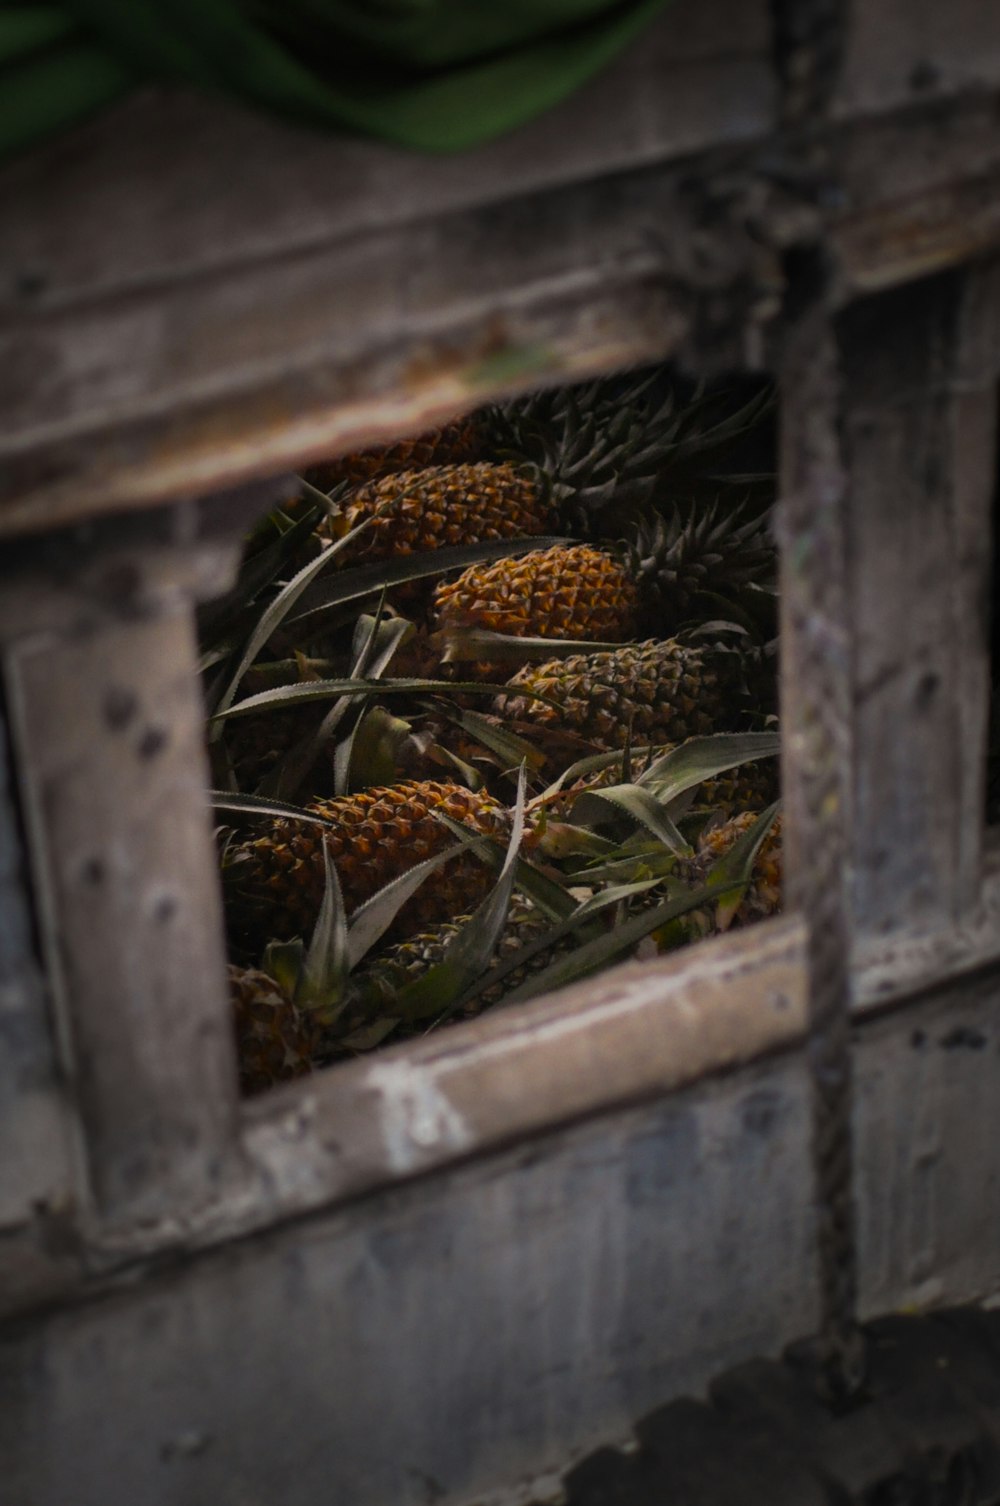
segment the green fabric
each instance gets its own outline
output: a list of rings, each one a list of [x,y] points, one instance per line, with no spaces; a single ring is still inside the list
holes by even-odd
[[[311,124],[369,134],[426,152],[466,149],[509,130],[560,101],[602,68],[661,10],[668,0],[62,0],[61,4],[5,4],[0,0],[0,157],[10,155],[110,103],[138,85],[154,81],[186,82]]]

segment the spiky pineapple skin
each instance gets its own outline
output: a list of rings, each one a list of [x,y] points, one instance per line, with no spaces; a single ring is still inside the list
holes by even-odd
[[[251,1095],[303,1075],[312,1070],[320,1039],[317,1027],[307,1014],[298,1008],[274,979],[260,969],[239,967],[231,964],[228,971],[236,1037],[240,1085],[244,1094]]]
[[[651,640],[622,648],[572,656],[522,668],[509,680],[507,692],[495,699],[494,711],[510,720],[573,730],[597,748],[610,751],[623,748],[630,734],[634,741],[680,742],[690,737],[736,728],[745,705],[738,691],[740,676],[739,656],[672,640]],[[546,696],[553,705],[522,693],[527,688]]]
[[[723,929],[744,926],[776,914],[781,909],[783,867],[782,824],[780,815],[775,818],[755,857],[747,890],[735,912],[722,923],[720,905],[706,906],[683,917],[684,930],[689,940],[717,934]],[[757,820],[759,811],[744,811],[723,822],[711,822],[700,835],[695,856],[679,866],[678,874],[694,887],[704,884],[714,865],[728,853]]]
[[[450,546],[541,535],[550,531],[556,519],[540,475],[506,463],[479,462],[409,470],[373,481],[356,490],[335,523],[324,525],[322,533],[372,520],[362,534],[338,555],[338,565],[354,565],[432,551]]]
[[[622,642],[634,635],[639,602],[638,590],[622,565],[607,552],[583,543],[532,551],[520,557],[471,567],[455,580],[438,586],[434,605],[439,629],[476,627],[517,637],[532,636]]]
[[[471,917],[465,915],[396,944],[373,961],[360,980],[371,1001],[391,1010],[399,993],[407,984],[420,978],[431,968],[442,961],[451,942]],[[504,926],[496,950],[496,959],[504,959],[540,937],[552,925],[538,910],[525,903],[514,902]],[[501,980],[478,993],[463,1010],[464,1016],[477,1015],[497,1002],[534,972],[544,967],[560,949],[570,949],[574,943],[569,937],[541,951],[527,963],[513,970]]]
[[[781,908],[783,866],[782,819],[779,814],[773,822],[756,855],[747,893],[735,915],[733,924],[743,925],[777,912]],[[709,825],[699,838],[693,873],[696,882],[703,882],[714,863],[731,850],[735,844],[750,828],[757,818],[759,812],[745,811],[720,824]]]
[[[397,785],[377,787],[348,796],[314,800],[305,808],[328,824],[320,826],[284,818],[274,820],[266,834],[242,845],[234,871],[245,900],[249,900],[269,936],[305,935],[317,918],[325,887],[324,839],[335,864],[348,914],[395,878],[456,840],[436,813],[442,813],[486,835],[505,841],[509,824],[505,808],[492,797],[450,782],[408,781]],[[397,915],[392,934],[403,935],[464,911],[488,890],[491,870],[473,856],[459,855],[431,875]]]
[[[412,437],[359,451],[312,467],[306,472],[306,478],[319,489],[328,491],[344,483],[355,486],[400,472],[463,463],[476,459],[481,449],[480,430],[475,416],[469,415]]]
[[[306,704],[236,719],[230,726],[226,740],[233,771],[239,790],[254,793],[269,776],[273,776],[284,759],[288,757],[296,746],[318,727],[324,708]]]

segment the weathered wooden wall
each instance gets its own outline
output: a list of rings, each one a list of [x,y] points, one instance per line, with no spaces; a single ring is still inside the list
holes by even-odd
[[[813,1328],[817,1317],[805,1036],[809,914],[613,978],[236,1107],[193,700],[192,600],[222,585],[241,513],[183,504],[151,518],[119,518],[475,404],[486,392],[674,354],[698,371],[774,361],[786,382],[785,763],[793,895],[827,837],[848,895],[859,1092],[855,1110],[863,1310],[976,1298],[1000,1287],[996,1226],[1000,1188],[1000,857],[984,843],[980,813],[988,665],[984,621],[1000,327],[995,265],[1000,239],[1000,13],[973,4],[817,6],[816,16],[848,20],[840,77],[825,80],[829,119],[794,120],[795,77],[781,27],[811,19],[811,6],[678,2],[639,48],[573,102],[493,148],[431,164],[367,143],[327,141],[174,94],[148,96],[6,170],[0,179],[0,536],[0,636],[18,811],[0,750],[0,1082],[13,1153],[0,1198],[3,1328],[0,1332],[0,1460],[13,1506],[136,1500],[166,1506],[334,1499],[349,1506],[469,1501],[555,1470],[670,1394]],[[798,772],[811,721],[807,662],[818,646],[843,716],[841,802],[831,817],[808,804]],[[820,580],[811,509],[843,547],[845,586],[809,643],[808,597]],[[157,939],[183,922],[187,956]]]
[[[322,1498],[357,1506],[407,1506],[480,1500],[502,1487],[509,1500],[526,1474],[556,1473],[600,1441],[625,1436],[631,1420],[672,1394],[699,1389],[718,1371],[752,1353],[770,1354],[815,1326],[807,1089],[800,1055],[785,1053],[658,1101],[601,1118],[182,1264],[104,1298],[9,1329],[0,1352],[0,1456],[5,1460],[7,1498],[18,1506],[104,1506],[112,1480],[119,1499],[165,1506],[311,1506]],[[866,1313],[975,1296],[1000,1284],[1000,993],[992,980],[975,982],[858,1027],[863,1303]]]

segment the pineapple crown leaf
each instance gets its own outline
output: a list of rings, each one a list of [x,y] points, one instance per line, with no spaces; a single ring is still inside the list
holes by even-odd
[[[537,393],[483,410],[483,432],[503,458],[529,460],[551,478],[554,500],[571,505],[581,526],[594,514],[604,511],[611,501],[633,500],[649,495],[656,472],[666,462],[682,421],[678,413],[676,396],[671,392],[657,407],[646,401],[659,374],[655,371],[623,386],[620,378],[613,377],[562,390],[555,398],[550,392]]]
[[[770,599],[776,570],[776,552],[765,521],[740,509],[727,509],[717,500],[707,505],[684,508],[676,504],[668,511],[645,508],[618,543],[617,552],[642,593],[647,613],[662,627],[665,613],[669,630],[678,631],[686,619],[713,602],[752,630],[755,621],[749,610],[758,595]]]
[[[587,825],[587,811],[595,810],[599,822],[602,809],[609,806],[623,813],[633,821],[640,824],[662,843],[667,850],[679,857],[690,857],[693,851],[666,812],[663,801],[650,788],[625,783],[584,792],[574,806],[574,816],[579,811],[579,819]]]
[[[707,883],[676,893],[669,884],[665,901],[584,942],[567,955],[559,957],[505,997],[504,1004],[513,1004],[557,989],[600,970],[613,960],[631,951],[640,941],[669,922],[720,898],[738,887],[738,882],[728,873],[720,875],[718,882],[711,889]],[[596,910],[618,902],[623,895],[613,887],[595,896],[582,907],[584,914],[573,918],[577,924],[593,915]],[[565,922],[548,935],[548,945],[571,928]],[[542,943],[536,943],[533,951],[541,950]],[[653,887],[643,879],[643,887]],[[511,958],[507,970],[517,959]]]
[[[377,510],[371,516],[363,520],[319,555],[302,566],[268,603],[259,616],[245,643],[235,668],[215,706],[216,713],[225,712],[231,705],[242,678],[261,650],[285,619],[300,596],[346,544],[374,522],[381,510]],[[209,740],[214,742],[222,733],[216,720],[209,732]]]
[[[689,739],[655,761],[638,779],[639,786],[655,792],[659,800],[667,805],[706,780],[750,762],[777,756],[780,752],[780,737],[776,731],[753,733],[722,733]]]
[[[345,987],[350,965],[348,953],[348,934],[345,906],[336,866],[331,855],[328,841],[324,837],[323,850],[325,883],[323,897],[310,942],[304,956],[302,970],[293,1000],[300,1006],[328,1018],[336,1017],[346,1001]]]
[[[312,533],[319,516],[319,509],[311,506],[302,518],[263,547],[245,556],[240,566],[236,582],[230,592],[198,608],[198,630],[203,653],[207,654],[222,647],[222,641],[241,621],[245,612],[262,592],[274,584],[286,563],[295,557]],[[226,645],[226,657],[231,651],[230,645]]]
[[[545,762],[544,755],[528,741],[509,731],[498,718],[484,715],[468,709],[455,707],[445,704],[444,713],[450,722],[459,727],[468,735],[477,740],[488,750],[502,759],[507,767],[517,767],[522,761],[531,769],[539,769]]]

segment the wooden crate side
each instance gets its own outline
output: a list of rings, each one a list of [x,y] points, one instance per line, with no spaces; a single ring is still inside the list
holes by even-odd
[[[0,1346],[0,1450],[18,1506],[106,1501],[109,1485],[152,1506],[284,1502],[294,1506],[329,1498],[345,1506],[415,1506],[464,1500],[555,1467],[626,1430],[630,1419],[676,1388],[698,1386],[741,1353],[771,1350],[812,1323],[807,1182],[801,1077],[794,1061],[783,1057],[762,1068],[575,1130],[365,1203],[334,1217],[265,1235],[120,1296],[36,1323]]]
[[[117,294],[220,274],[395,227],[415,243],[410,268],[420,270],[419,230],[428,219],[572,184],[767,133],[773,123],[775,88],[770,63],[770,26],[766,0],[711,0],[703,6],[674,6],[610,67],[562,105],[493,143],[457,154],[421,154],[355,136],[302,129],[228,102],[168,88],[147,92],[15,162],[0,173],[0,255],[6,276],[0,285],[0,312],[31,308],[47,313]]]
[[[854,737],[854,906],[858,926],[864,934],[883,934],[961,918],[976,901],[981,875],[985,725],[989,677],[986,607],[989,597],[991,510],[995,478],[995,381],[976,389],[958,378],[962,362],[964,278],[947,276],[859,304],[839,321],[851,617]]]
[[[70,1028],[72,1080],[86,1130],[90,1165],[97,1197],[106,1210],[152,1211],[190,1196],[193,1186],[218,1179],[220,1152],[234,1128],[235,1074],[225,1004],[220,900],[210,841],[194,636],[188,610],[147,622],[106,628],[82,642],[23,646],[10,654],[7,666],[39,878],[46,894],[48,962]]]
[[[977,0],[954,0],[946,7],[929,0],[866,0],[846,8],[845,53],[833,108],[838,115],[869,115],[918,100],[941,99],[960,93],[981,93],[996,87],[1000,79],[1000,16],[995,7]]]
[[[45,980],[60,1026],[60,1068],[82,1128],[93,1193],[104,1217],[134,1219],[181,1215],[185,1207],[219,1193],[236,1136],[236,1074],[227,995],[217,863],[211,836],[193,598],[225,588],[237,556],[232,534],[262,499],[254,494],[219,499],[216,507],[176,508],[123,526],[100,527],[7,549],[0,578],[0,638],[20,803],[30,845],[31,877]],[[45,1025],[42,998],[32,999],[36,1030]],[[27,874],[19,874],[18,900],[26,901]]]
[[[851,920],[861,949],[880,938],[973,925],[981,909],[984,769],[989,680],[988,605],[991,586],[991,516],[996,464],[996,354],[985,357],[981,325],[995,319],[993,272],[947,274],[854,303],[834,319],[833,346],[822,363],[824,321],[791,344],[786,371],[783,627],[784,720],[788,736],[784,774],[790,815],[791,892],[829,841],[804,818],[799,787],[812,735],[811,682],[821,662],[829,678],[824,706],[845,785],[839,790],[841,838],[851,886]],[[820,609],[832,570],[844,574],[839,599]]]
[[[0,695],[0,1142],[4,1146],[0,1177],[0,1231],[27,1222],[41,1209],[69,1212],[74,1187],[72,1142],[45,984],[34,933],[22,833],[15,804],[6,724]]]
[[[807,1097],[802,1058],[785,1053],[644,1105],[619,1111],[341,1209],[260,1234],[99,1300],[7,1329],[3,1346],[2,1450],[19,1506],[103,1503],[109,1487],[157,1506],[280,1500],[299,1506],[331,1494],[346,1506],[424,1506],[429,1492],[442,1503],[479,1501],[503,1487],[506,1499],[604,1441],[621,1438],[634,1417],[753,1354],[772,1354],[816,1324]],[[863,1312],[976,1299],[1000,1284],[994,1229],[1000,1200],[1000,996],[995,974],[862,1023],[856,1030]]]

